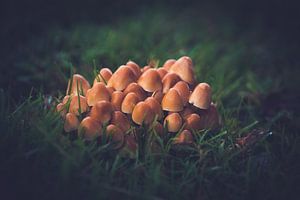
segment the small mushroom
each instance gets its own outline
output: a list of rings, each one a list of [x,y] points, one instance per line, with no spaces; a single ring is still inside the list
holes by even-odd
[[[163,68],[166,69],[168,72],[171,67],[176,61],[175,59],[169,59],[164,63]]]
[[[94,80],[93,84],[97,83],[98,82],[102,82],[106,84],[107,84],[112,75],[112,73],[110,69],[108,68],[102,68],[99,72],[99,73]]]
[[[106,87],[110,94],[111,97],[113,95],[111,94],[115,91],[113,87],[110,87],[106,86]]]
[[[67,114],[66,105],[62,103],[59,103],[58,105],[57,103],[56,110],[60,115],[62,118],[65,118],[66,114]]]
[[[207,109],[210,107],[211,101],[211,88],[209,84],[205,83],[199,83],[191,94],[189,99],[189,103],[190,103],[197,107],[201,109]]]
[[[113,106],[110,102],[102,100],[103,101],[98,101],[92,108],[90,114],[90,115],[95,121],[103,123],[107,123],[111,118],[111,115],[113,111],[114,111]]]
[[[161,88],[160,90],[157,90],[152,93],[152,97],[153,97],[160,103],[161,103],[164,95],[162,92]]]
[[[121,108],[122,112],[129,114],[132,113],[133,110],[135,106],[140,100],[139,98],[135,93],[131,92],[127,94],[124,99],[121,105]]]
[[[153,69],[153,67],[146,65],[148,66],[144,66],[141,70],[142,74],[146,72],[147,70],[152,69]]]
[[[178,82],[181,80],[179,76],[177,74],[173,73],[169,73],[163,78],[162,82],[163,84],[163,93],[167,93],[169,90],[171,88]]]
[[[166,111],[177,112],[178,112],[183,110],[183,102],[179,94],[176,89],[171,88],[165,95],[162,100],[162,109]]]
[[[177,113],[174,113],[170,114],[166,117],[164,121],[164,125],[167,125],[167,128],[169,132],[178,132],[180,129],[182,125],[182,120],[181,116]]]
[[[79,91],[80,96],[81,95],[85,95],[88,89],[92,88],[91,87],[89,83],[83,76],[78,74],[74,74],[72,78],[72,82],[71,84],[71,80],[69,80],[67,90],[67,95],[77,95]]]
[[[111,124],[113,124],[119,127],[123,132],[127,132],[130,128],[130,122],[126,115],[120,111],[114,111],[112,114],[111,120]]]
[[[157,71],[159,74],[162,80],[163,80],[164,76],[169,72],[164,68],[158,68]]]
[[[191,114],[186,118],[185,123],[185,129],[187,129],[191,131],[196,131],[200,130],[204,128],[204,121],[198,114],[194,113],[192,114]]]
[[[136,77],[132,69],[127,66],[123,65],[122,64],[112,76],[109,80],[107,86],[112,87],[116,90],[118,91],[122,91],[123,90],[131,83],[136,81]]]
[[[102,130],[101,124],[96,121],[92,118],[88,116],[89,117],[84,118],[81,122],[78,129],[78,134],[88,140],[91,140],[100,135]]]
[[[80,95],[78,96],[79,95],[74,95],[71,100],[70,103],[69,111],[70,113],[74,113],[75,115],[79,115],[87,111],[88,110],[88,106],[87,102],[86,97]]]
[[[88,106],[94,106],[97,102],[102,100],[109,101],[110,101],[110,94],[107,88],[106,88],[104,83],[100,82],[96,82],[91,89],[87,90],[86,97]]]
[[[146,92],[144,90],[141,86],[136,83],[130,83],[126,88],[124,91],[125,96],[126,95],[130,92],[133,92],[134,93],[139,97],[140,101],[143,101],[147,96]]]
[[[184,119],[186,119],[189,115],[194,113],[194,111],[191,107],[190,105],[186,106],[180,113],[181,117]]]
[[[193,143],[193,134],[188,130],[183,130],[178,136],[177,135],[175,139],[174,137],[174,142],[172,143],[177,144],[189,144]]]
[[[126,66],[130,67],[134,72],[137,78],[140,77],[141,73],[142,73],[140,68],[139,65],[132,61],[128,61],[126,64]]]
[[[65,118],[64,127],[65,132],[70,132],[76,130],[77,130],[78,127],[80,122],[79,121],[76,115],[72,113],[67,113]]]
[[[138,84],[146,91],[149,92],[153,92],[162,88],[162,82],[158,72],[154,69],[148,69],[147,71],[142,74],[138,80]]]
[[[110,136],[112,141],[114,144],[116,149],[118,149],[122,147],[124,142],[124,135],[121,129],[117,126],[113,124],[111,124],[106,127],[106,134],[109,138]]]
[[[116,110],[120,111],[121,109],[121,105],[125,96],[123,92],[119,91],[114,91],[111,96],[111,102],[114,108],[114,110]]]
[[[147,124],[151,124],[153,122],[155,115],[151,108],[144,102],[139,102],[134,108],[134,109],[132,113],[132,119],[136,124],[141,125],[144,123]]]
[[[156,116],[157,114],[158,120],[162,119],[163,115],[163,113],[160,103],[153,97],[149,97],[144,101],[154,112]]]
[[[190,92],[189,87],[187,83],[183,81],[180,81],[176,83],[173,88],[176,90],[177,90],[177,91],[181,97],[183,101],[183,105],[186,106],[189,100]]]
[[[184,81],[192,85],[193,84],[194,84],[196,80],[195,79],[194,73],[193,64],[190,58],[186,56],[183,56],[174,63],[169,70],[169,72],[171,72],[175,73]]]

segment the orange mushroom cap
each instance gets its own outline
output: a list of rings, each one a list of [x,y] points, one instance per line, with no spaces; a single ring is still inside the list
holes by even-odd
[[[158,68],[157,71],[159,74],[162,80],[163,80],[164,76],[169,72],[164,68]]]
[[[104,83],[100,82],[96,82],[91,89],[87,90],[86,96],[87,100],[87,104],[90,106],[94,106],[97,102],[102,100],[109,101],[110,99],[110,94],[107,88],[106,88]]]
[[[88,89],[92,88],[91,87],[89,83],[82,75],[78,74],[74,74],[72,78],[72,83],[71,85],[71,80],[69,80],[67,90],[67,95],[69,94],[73,95],[77,95],[79,90],[79,94],[82,95],[82,94],[85,95]]]
[[[190,92],[189,87],[187,83],[183,81],[180,81],[176,83],[173,88],[176,90],[177,90],[177,91],[181,97],[183,101],[183,105],[186,106],[189,100]]]
[[[106,127],[106,133],[108,137],[111,137],[112,141],[117,149],[123,146],[124,140],[124,135],[121,129],[117,126],[113,124],[111,124]]]
[[[98,101],[92,108],[90,114],[91,117],[95,120],[102,123],[106,123],[111,119],[111,115],[113,111],[114,111],[113,106],[110,102],[102,100],[103,101]]]
[[[127,132],[130,128],[130,122],[126,115],[123,113],[119,111],[115,111],[112,113],[111,124],[113,124],[119,127],[122,131]]]
[[[166,74],[162,81],[163,85],[163,93],[167,93],[169,90],[171,88],[178,82],[181,80],[179,76],[177,74],[173,73],[169,73],[167,74]]]
[[[204,121],[198,114],[194,113],[192,114],[191,114],[186,118],[185,123],[185,129],[187,129],[191,131],[196,131],[200,130],[204,128]]]
[[[99,72],[99,73],[94,80],[94,81],[93,85],[94,84],[98,82],[108,83],[109,79],[111,78],[112,74],[111,70],[108,68],[102,68]]]
[[[132,113],[132,120],[137,124],[142,125],[143,123],[147,124],[151,124],[153,122],[155,115],[151,108],[144,102],[139,102],[134,108],[133,112]]]
[[[165,95],[162,100],[162,109],[167,111],[178,112],[183,110],[183,102],[179,94],[176,89],[171,88]]]
[[[175,59],[169,59],[164,63],[163,68],[166,69],[168,72],[171,67],[176,61]]]
[[[199,83],[194,90],[190,96],[189,100],[189,104],[190,103],[197,107],[201,109],[208,109],[211,103],[211,88],[209,84],[205,83]]]
[[[123,92],[119,91],[114,91],[111,96],[111,102],[114,108],[114,110],[116,110],[120,111],[121,109],[121,105],[125,96]]]
[[[88,106],[87,102],[86,97],[80,95],[78,96],[79,95],[75,95],[70,98],[72,98],[70,103],[69,112],[72,113],[77,114],[75,115],[80,115],[82,113],[86,112],[88,110]]]
[[[100,135],[101,135],[102,128],[100,123],[99,123],[92,118],[90,117],[85,117],[81,122],[79,126],[78,133],[78,134],[83,136],[85,139],[90,140]]]
[[[135,106],[140,100],[139,98],[135,93],[131,92],[127,94],[124,99],[122,103],[121,108],[122,112],[129,114],[132,113],[133,110]]]
[[[160,103],[153,97],[148,97],[144,102],[152,109],[155,114],[156,115],[158,116],[158,120],[162,119],[163,115],[163,113]]]
[[[127,66],[123,65],[118,68],[118,69],[112,76],[109,80],[107,86],[112,87],[116,90],[121,91],[125,89],[129,84],[136,81],[136,77],[132,69]]]
[[[58,105],[57,103],[56,110],[60,115],[61,117],[65,118],[67,112],[66,105],[62,103],[59,103]]]
[[[142,73],[140,68],[139,65],[132,61],[128,61],[126,64],[126,66],[130,67],[134,72],[136,77],[138,77],[136,78],[140,77],[141,73]]]
[[[111,94],[115,91],[113,87],[110,87],[106,86],[106,87],[110,94],[111,97],[113,95]]]
[[[80,122],[79,121],[76,115],[72,113],[67,113],[65,117],[65,119],[64,128],[65,132],[70,132],[76,130],[78,127]]]
[[[179,131],[182,125],[182,120],[181,116],[177,113],[172,113],[170,114],[166,117],[164,121],[164,125],[167,125],[167,128],[169,132],[175,132]]]
[[[158,72],[154,69],[148,69],[147,71],[142,74],[138,80],[138,84],[146,91],[151,92],[153,92],[157,90],[162,88],[162,82]]]
[[[193,65],[193,64],[190,58],[185,56],[177,60],[171,67],[169,71],[170,72],[176,73],[182,80],[190,84],[194,84],[195,80]]]
[[[133,92],[134,93],[139,97],[140,101],[143,101],[147,96],[146,92],[144,90],[141,86],[136,83],[130,83],[126,88],[124,91],[125,96],[126,95],[130,92]]]
[[[162,91],[163,90],[156,90],[156,91],[152,93],[152,97],[153,97],[160,103],[161,103],[164,95]]]
[[[188,130],[184,130],[175,138],[174,139],[174,144],[189,144],[193,143],[193,134]]]

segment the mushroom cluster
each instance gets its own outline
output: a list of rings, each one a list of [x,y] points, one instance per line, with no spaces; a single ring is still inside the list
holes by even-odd
[[[189,144],[194,142],[193,133],[205,129],[216,129],[220,124],[220,118],[215,104],[212,103],[212,93],[210,85],[206,83],[197,83],[195,78],[193,62],[189,56],[184,56],[176,60],[170,59],[165,62],[162,67],[155,68],[149,65],[140,68],[135,62],[130,61],[118,68],[113,74],[109,68],[102,68],[96,77],[91,88],[89,82],[82,76],[78,74],[74,74],[68,84],[67,95],[63,98],[62,102],[57,105],[57,109],[64,120],[64,130],[67,132],[76,131],[86,139],[90,140],[96,137],[101,136],[105,133],[120,147],[127,146],[132,149],[136,148],[136,141],[134,136],[129,132],[132,132],[132,127],[137,127],[143,125],[151,127],[160,136],[165,133],[164,126],[167,133],[177,133],[173,141],[176,144]]]

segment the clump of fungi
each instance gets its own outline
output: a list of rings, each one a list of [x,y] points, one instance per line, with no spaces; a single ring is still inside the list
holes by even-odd
[[[114,142],[116,148],[132,152],[136,151],[138,144],[135,130],[143,126],[154,131],[158,137],[164,137],[164,134],[171,135],[173,145],[189,145],[193,144],[194,140],[193,134],[197,134],[200,130],[211,129],[217,129],[220,125],[220,118],[215,104],[212,103],[212,93],[210,85],[206,83],[197,83],[195,78],[193,62],[190,57],[184,56],[177,60],[171,59],[167,60],[162,67],[155,68],[151,66],[146,66],[140,69],[139,65],[132,61],[120,66],[113,74],[109,68],[102,68],[97,75],[91,87],[89,82],[82,76],[78,74],[74,74],[68,84],[67,94],[57,106],[57,110],[64,120],[64,129],[66,133],[76,131],[78,135],[87,140],[91,140],[95,138],[102,138],[104,134]]]

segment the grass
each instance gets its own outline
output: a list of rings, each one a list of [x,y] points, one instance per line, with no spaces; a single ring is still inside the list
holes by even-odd
[[[17,52],[13,67],[18,70],[7,76],[15,78],[16,84],[28,89],[35,84],[29,96],[17,99],[13,89],[1,90],[0,117],[1,134],[0,139],[0,171],[2,188],[10,198],[55,199],[187,199],[288,199],[294,196],[299,179],[297,157],[299,158],[299,140],[297,126],[294,120],[300,118],[290,110],[279,109],[277,113],[269,115],[269,110],[265,108],[265,102],[271,94],[280,92],[287,87],[284,82],[290,75],[276,74],[277,65],[260,69],[263,65],[270,66],[270,60],[276,63],[275,52],[269,42],[257,43],[257,36],[238,32],[228,19],[212,20],[205,18],[192,21],[194,13],[182,13],[178,15],[160,12],[155,13],[147,12],[139,15],[139,22],[132,18],[124,19],[112,24],[99,26],[95,24],[77,24],[69,28],[53,27],[41,36],[24,44]],[[182,55],[189,55],[195,63],[197,80],[201,82],[209,82],[213,89],[213,99],[217,104],[224,123],[223,127],[218,132],[206,132],[196,133],[197,141],[195,146],[181,149],[172,149],[163,154],[153,154],[147,148],[143,159],[130,159],[121,157],[106,144],[98,145],[94,142],[87,144],[82,140],[63,133],[63,125],[53,106],[65,91],[70,70],[74,70],[85,75],[92,82],[94,61],[99,69],[102,65],[113,70],[130,59],[142,65],[152,60],[157,60],[160,64],[169,58],[177,58]],[[240,148],[236,146],[236,140],[250,133],[260,136],[253,144]],[[277,109],[275,105],[268,109]]]

